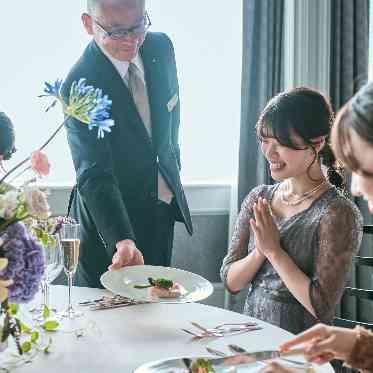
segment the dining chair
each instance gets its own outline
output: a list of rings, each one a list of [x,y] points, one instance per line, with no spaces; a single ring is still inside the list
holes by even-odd
[[[373,283],[371,289],[360,288],[347,286],[344,291],[343,298],[348,297],[354,297],[358,303],[356,304],[362,303],[367,300],[373,305]],[[358,325],[362,326],[368,329],[373,330],[373,317],[370,321],[352,320],[340,317],[336,317],[334,320],[334,325],[343,327],[352,328]],[[373,280],[373,256],[362,256],[358,255],[353,258],[353,264],[358,274],[359,267],[369,267],[371,272],[370,271],[370,276]],[[369,243],[371,252],[373,253],[373,225],[364,225],[363,230],[363,234],[364,238],[367,238],[367,242]]]
[[[372,288],[368,289],[348,286],[345,288],[342,300],[352,299],[355,298],[358,310],[367,301],[373,305],[373,282],[372,284]],[[334,325],[347,328],[353,328],[356,326],[362,326],[370,330],[373,330],[373,318],[368,321],[354,320],[343,317],[334,317]],[[353,258],[353,265],[357,274],[359,274],[360,267],[366,267],[370,272],[370,276],[373,280],[373,256],[364,256],[358,255]],[[363,225],[363,234],[364,240],[369,247],[369,253],[373,254],[373,225]],[[333,360],[331,363],[336,373],[358,373],[358,370],[344,366],[342,361],[338,360]]]

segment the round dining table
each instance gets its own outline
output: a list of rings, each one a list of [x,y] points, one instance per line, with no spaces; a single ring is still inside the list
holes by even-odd
[[[75,306],[84,312],[84,316],[76,320],[77,329],[68,331],[61,330],[51,333],[52,343],[48,354],[40,353],[29,363],[15,369],[14,372],[41,373],[45,372],[62,373],[130,373],[143,364],[156,360],[184,356],[214,356],[207,353],[206,346],[229,354],[228,344],[236,344],[250,351],[255,351],[277,349],[280,343],[290,338],[292,334],[272,325],[235,312],[199,303],[171,304],[152,303],[154,304],[139,304],[104,310],[90,310],[89,307]],[[196,339],[181,329],[186,329],[196,332],[200,331],[191,325],[192,320],[208,328],[224,323],[238,323],[254,321],[263,329],[223,337]],[[74,304],[84,301],[97,299],[105,295],[113,295],[106,290],[90,288],[73,287],[72,295]],[[66,307],[68,290],[66,286],[51,286],[51,304],[61,310]],[[327,364],[322,366],[315,366],[315,372],[333,373],[332,367]],[[36,297],[35,302],[40,301],[40,297]]]

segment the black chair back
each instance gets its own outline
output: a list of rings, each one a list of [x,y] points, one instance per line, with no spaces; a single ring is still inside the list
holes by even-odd
[[[358,300],[356,301],[363,300],[373,301],[373,289],[364,289],[352,287],[346,287],[344,293],[343,297],[354,297]],[[358,325],[362,326],[368,329],[373,330],[373,318],[372,322],[368,322],[356,320],[350,320],[344,318],[336,317],[334,320],[334,325],[343,327],[352,328]],[[359,256],[354,256],[353,263],[357,270],[361,266],[365,266],[369,267],[373,269],[373,257]],[[363,230],[364,237],[368,235],[372,241],[373,237],[373,225],[364,225]],[[373,242],[370,242],[371,247],[373,251]]]

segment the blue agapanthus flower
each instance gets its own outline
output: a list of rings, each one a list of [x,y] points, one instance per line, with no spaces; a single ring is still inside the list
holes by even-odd
[[[90,121],[88,125],[89,129],[92,130],[94,126],[98,128],[98,138],[103,138],[105,132],[111,132],[111,127],[114,126],[114,120],[110,119],[110,115],[107,109],[109,107],[111,107],[112,102],[107,95],[102,96],[102,91],[96,89],[96,102],[95,106],[88,114]]]
[[[43,96],[55,96],[56,98],[59,96],[61,87],[62,85],[62,79],[58,79],[53,83],[55,84],[51,84],[47,82],[45,82],[45,85],[44,92],[46,95]]]
[[[48,110],[55,105],[57,101],[61,101],[65,115],[72,117],[87,125],[90,131],[97,126],[98,134],[98,139],[104,138],[105,132],[111,132],[111,128],[115,123],[110,117],[110,112],[112,102],[107,95],[103,95],[102,90],[86,84],[86,79],[82,78],[77,82],[73,82],[71,86],[68,102],[65,102],[62,97],[60,92],[62,84],[62,80],[57,80],[52,84],[46,82],[43,97],[47,96],[56,98],[56,101],[46,109]]]

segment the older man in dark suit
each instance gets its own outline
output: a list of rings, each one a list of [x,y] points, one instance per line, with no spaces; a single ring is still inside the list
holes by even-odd
[[[81,251],[76,283],[81,286],[100,287],[99,277],[107,268],[111,270],[130,265],[144,264],[170,266],[175,220],[183,221],[188,231],[192,235],[192,222],[179,175],[180,165],[180,153],[178,141],[180,110],[176,65],[172,43],[165,34],[147,32],[151,23],[145,8],[145,0],[87,0],[88,12],[81,16],[86,31],[94,38],[71,70],[63,85],[62,94],[67,99],[72,82],[86,77],[88,84],[101,89],[112,101],[112,117],[115,122],[112,132],[99,141],[95,133],[70,118],[66,125],[69,143],[77,177],[77,183],[71,198],[72,215],[81,223]]]

